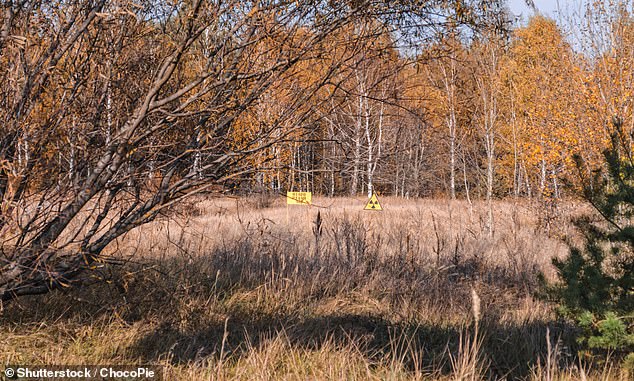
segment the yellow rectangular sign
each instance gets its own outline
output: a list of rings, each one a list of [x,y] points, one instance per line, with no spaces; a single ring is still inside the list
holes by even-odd
[[[287,192],[287,204],[301,204],[310,205],[312,201],[312,193],[310,192]]]

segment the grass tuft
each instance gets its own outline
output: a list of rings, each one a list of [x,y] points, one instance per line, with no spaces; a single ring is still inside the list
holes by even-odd
[[[25,298],[5,307],[0,318],[0,359],[6,364],[163,364],[167,379],[216,380],[342,380],[441,380],[524,379],[529,380],[628,379],[616,363],[596,364],[577,357],[574,328],[554,318],[552,307],[534,298],[538,271],[552,277],[551,256],[566,254],[566,246],[550,232],[539,228],[539,220],[530,207],[506,202],[496,203],[494,236],[483,222],[486,211],[483,205],[431,200],[407,201],[382,198],[383,213],[362,212],[348,199],[315,199],[314,203],[328,208],[287,207],[278,200],[267,200],[266,208],[255,200],[197,199],[195,212],[152,223],[130,233],[114,245],[111,253],[126,264],[100,268],[86,277],[86,287],[37,297]],[[566,229],[564,220],[557,227]]]

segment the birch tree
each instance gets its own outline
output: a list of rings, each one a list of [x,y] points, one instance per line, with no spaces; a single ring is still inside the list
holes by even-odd
[[[343,63],[354,56],[359,38],[344,39],[343,60],[336,62],[325,59],[333,49],[328,37],[342,35],[358,20],[375,20],[403,41],[419,40],[426,30],[449,23],[478,24],[478,2],[428,1],[397,1],[337,2],[318,0],[291,1],[143,0],[132,2],[125,0],[19,0],[2,2],[2,23],[0,27],[0,223],[0,297],[1,301],[81,284],[86,274],[110,260],[104,250],[119,237],[142,224],[148,223],[184,198],[258,175],[263,167],[253,166],[254,157],[311,130],[307,121],[316,108],[303,106],[328,103],[322,94],[332,94]],[[322,62],[324,70],[283,102],[276,116],[243,135],[245,115],[252,113],[258,102],[293,80],[299,64]],[[378,149],[369,160],[372,175],[377,167]],[[65,160],[72,163],[70,177]]]

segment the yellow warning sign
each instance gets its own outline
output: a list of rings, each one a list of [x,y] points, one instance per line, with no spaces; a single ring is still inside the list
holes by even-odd
[[[369,210],[382,211],[382,208],[380,204],[377,196],[376,193],[373,193],[372,196],[366,205],[364,209],[365,210]]]
[[[287,192],[287,204],[299,204],[310,205],[312,201],[312,193],[310,192]]]

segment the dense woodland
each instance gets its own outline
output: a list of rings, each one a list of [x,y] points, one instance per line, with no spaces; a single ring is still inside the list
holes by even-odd
[[[634,26],[628,4],[589,6],[573,25],[562,25],[538,13],[526,22],[514,18],[503,1],[484,2],[471,9],[461,2],[398,2],[390,6],[372,2],[337,6],[310,1],[301,8],[288,1],[265,4],[211,2],[201,8],[197,30],[189,30],[185,16],[190,2],[64,1],[15,1],[5,3],[2,36],[2,133],[0,191],[6,201],[18,188],[72,190],[89,178],[99,159],[156,86],[159,99],[150,100],[140,122],[156,129],[137,136],[126,154],[132,158],[117,173],[132,190],[158,184],[172,161],[192,170],[180,172],[211,180],[224,190],[259,191],[303,190],[331,196],[380,193],[414,197],[444,195],[454,197],[559,196],[567,193],[574,181],[573,153],[595,164],[606,143],[612,118],[621,118],[626,126],[632,125],[632,71]],[[187,42],[173,69],[160,64],[180,49],[179,40]],[[411,16],[407,7],[427,7],[423,18]],[[351,12],[348,18],[336,16],[338,12]],[[575,27],[574,34],[561,31]]]
[[[397,1],[243,1],[3,0],[0,34],[0,247],[5,254],[0,284],[2,299],[63,286],[83,268],[98,260],[105,247],[133,228],[150,221],[186,196],[204,192],[260,192],[309,191],[330,196],[381,193],[405,197],[442,196],[489,200],[511,196],[556,199],[578,187],[574,153],[583,159],[582,173],[598,166],[614,120],[631,132],[634,47],[634,23],[629,2],[594,2],[565,26],[538,14],[526,22],[514,18],[504,1],[401,0]],[[24,279],[35,280],[30,286],[19,285]]]

